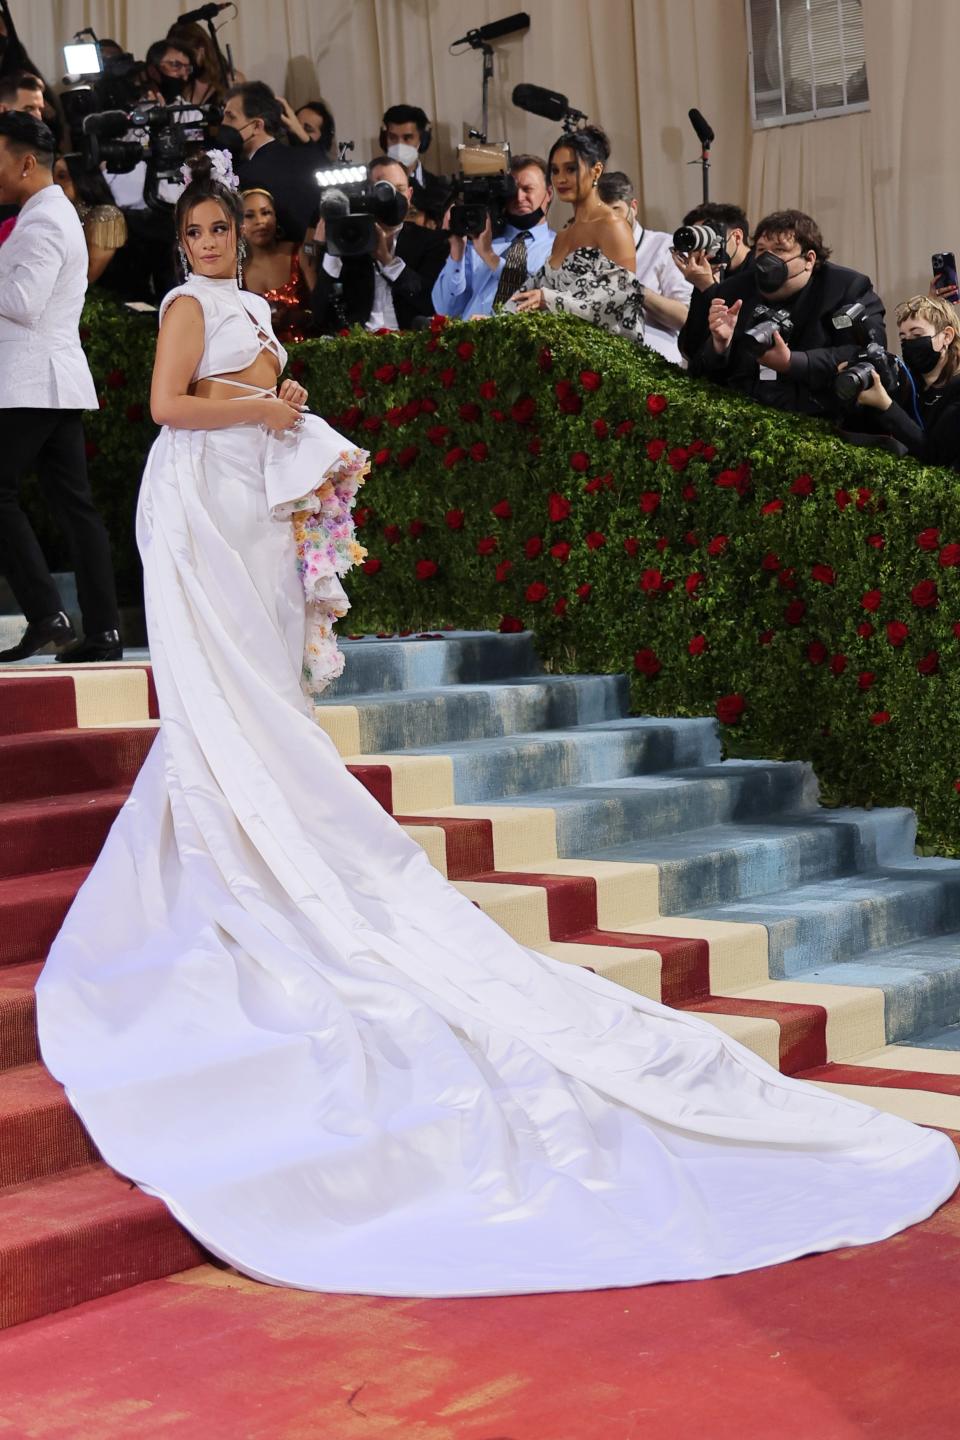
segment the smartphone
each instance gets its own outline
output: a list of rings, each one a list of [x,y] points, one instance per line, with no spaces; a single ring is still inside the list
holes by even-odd
[[[932,264],[935,287],[942,298],[954,303],[960,302],[960,285],[958,285],[958,276],[956,260],[954,252],[937,252],[932,255]]]

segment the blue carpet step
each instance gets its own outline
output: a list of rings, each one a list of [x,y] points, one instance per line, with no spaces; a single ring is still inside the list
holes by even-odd
[[[904,944],[870,950],[851,960],[816,967],[795,978],[822,984],[882,988],[885,998],[885,1022],[887,1042],[903,1041],[938,1048],[960,1048],[960,934],[954,932]],[[949,1027],[948,1035],[944,1037],[944,1027]]]
[[[909,1037],[907,1042],[898,1042],[908,1044],[910,1048],[917,1047],[935,1050],[960,1051],[960,1023],[951,1023],[916,1036]],[[960,954],[955,962],[960,966]]]
[[[542,668],[530,632],[502,635],[491,632],[456,631],[430,638],[340,640],[347,661],[343,674],[316,698],[326,704],[330,699],[382,691],[391,692],[462,683],[474,683],[539,674]]]

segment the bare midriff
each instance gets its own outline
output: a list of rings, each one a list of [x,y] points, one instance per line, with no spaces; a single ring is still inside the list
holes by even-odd
[[[249,367],[223,376],[225,380],[269,391],[276,390],[278,375],[276,359],[268,351],[262,351],[255,361]],[[194,382],[188,389],[188,393],[199,398],[222,400],[233,396],[239,398],[244,395],[244,391],[232,385],[221,384],[218,377],[211,376]]]

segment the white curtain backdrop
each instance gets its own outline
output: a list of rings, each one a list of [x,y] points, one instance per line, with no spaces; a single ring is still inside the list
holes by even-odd
[[[960,248],[960,207],[952,157],[956,0],[864,0],[870,112],[755,132],[750,127],[745,12],[739,0],[526,0],[531,29],[497,43],[490,113],[490,138],[508,138],[515,149],[545,153],[558,128],[511,106],[510,92],[521,80],[558,90],[607,129],[613,143],[612,164],[635,178],[646,224],[670,230],[700,197],[697,144],[686,115],[692,105],[702,110],[716,131],[711,196],[745,204],[752,221],[771,209],[795,204],[816,216],[837,260],[865,270],[876,280],[891,309],[898,299],[927,286],[931,251]],[[421,104],[436,121],[428,168],[451,170],[457,144],[480,118],[480,55],[449,56],[448,46],[468,30],[511,11],[512,0],[239,0],[238,13],[219,32],[248,78],[263,78],[297,104],[319,93],[333,106],[340,138],[355,140],[357,158],[370,157],[384,106],[401,101]],[[20,34],[49,79],[60,76],[60,44],[86,24],[142,55],[186,6],[173,0],[11,0]]]

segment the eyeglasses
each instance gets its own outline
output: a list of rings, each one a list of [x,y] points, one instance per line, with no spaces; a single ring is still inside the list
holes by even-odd
[[[192,68],[191,63],[184,61],[174,61],[164,60],[160,62],[160,69],[166,73],[171,74],[186,74],[190,72]]]

